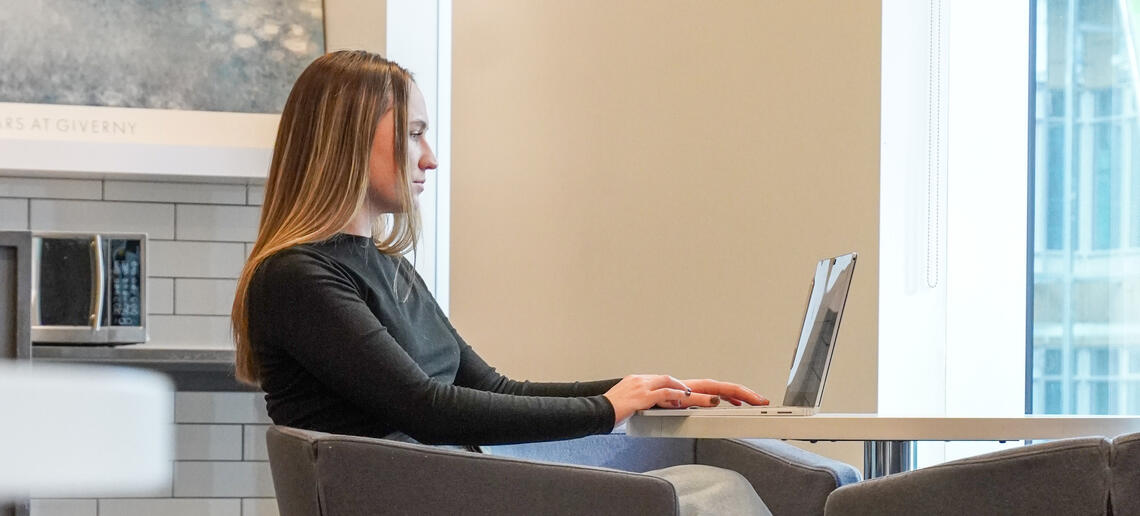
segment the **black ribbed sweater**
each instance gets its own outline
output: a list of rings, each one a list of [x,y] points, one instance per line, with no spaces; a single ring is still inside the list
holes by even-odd
[[[253,276],[248,291],[249,328],[269,414],[274,423],[324,432],[381,437],[397,430],[427,444],[492,444],[565,439],[612,431],[615,411],[603,394],[619,380],[565,383],[539,383],[510,380],[485,363],[452,327],[420,277],[405,259],[383,255],[364,237],[340,234],[324,242],[300,245],[278,252],[263,262]]]

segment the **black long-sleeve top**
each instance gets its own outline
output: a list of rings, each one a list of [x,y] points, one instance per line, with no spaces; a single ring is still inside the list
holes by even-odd
[[[405,259],[382,254],[367,237],[339,234],[327,241],[290,247],[267,258],[252,276],[248,294],[250,340],[257,359],[270,418],[277,424],[340,434],[382,437],[398,430],[426,444],[494,444],[563,439],[612,431],[615,416],[612,404],[602,395],[619,380],[547,384],[510,380],[485,363],[453,328],[419,276]]]

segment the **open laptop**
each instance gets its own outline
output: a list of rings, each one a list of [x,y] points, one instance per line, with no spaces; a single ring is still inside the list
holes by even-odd
[[[779,406],[748,406],[691,407],[687,410],[665,409],[654,409],[639,412],[644,415],[661,416],[688,416],[694,411],[732,411],[732,414],[781,416],[814,415],[820,407],[823,391],[851,281],[857,257],[856,252],[822,260],[817,265],[812,282],[800,335],[793,356],[783,404]]]

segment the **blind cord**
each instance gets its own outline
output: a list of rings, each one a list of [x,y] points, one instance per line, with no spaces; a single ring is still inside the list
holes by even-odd
[[[935,288],[939,285],[940,271],[941,195],[940,191],[941,155],[941,115],[942,111],[941,96],[942,38],[942,0],[930,0],[930,43],[928,47],[928,133],[927,186],[927,238],[926,283],[929,288]]]

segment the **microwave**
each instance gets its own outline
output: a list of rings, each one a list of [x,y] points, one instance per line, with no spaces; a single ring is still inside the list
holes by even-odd
[[[105,345],[140,343],[147,341],[146,284],[146,234],[38,232],[33,231],[31,246],[32,284],[31,341],[42,344]]]

